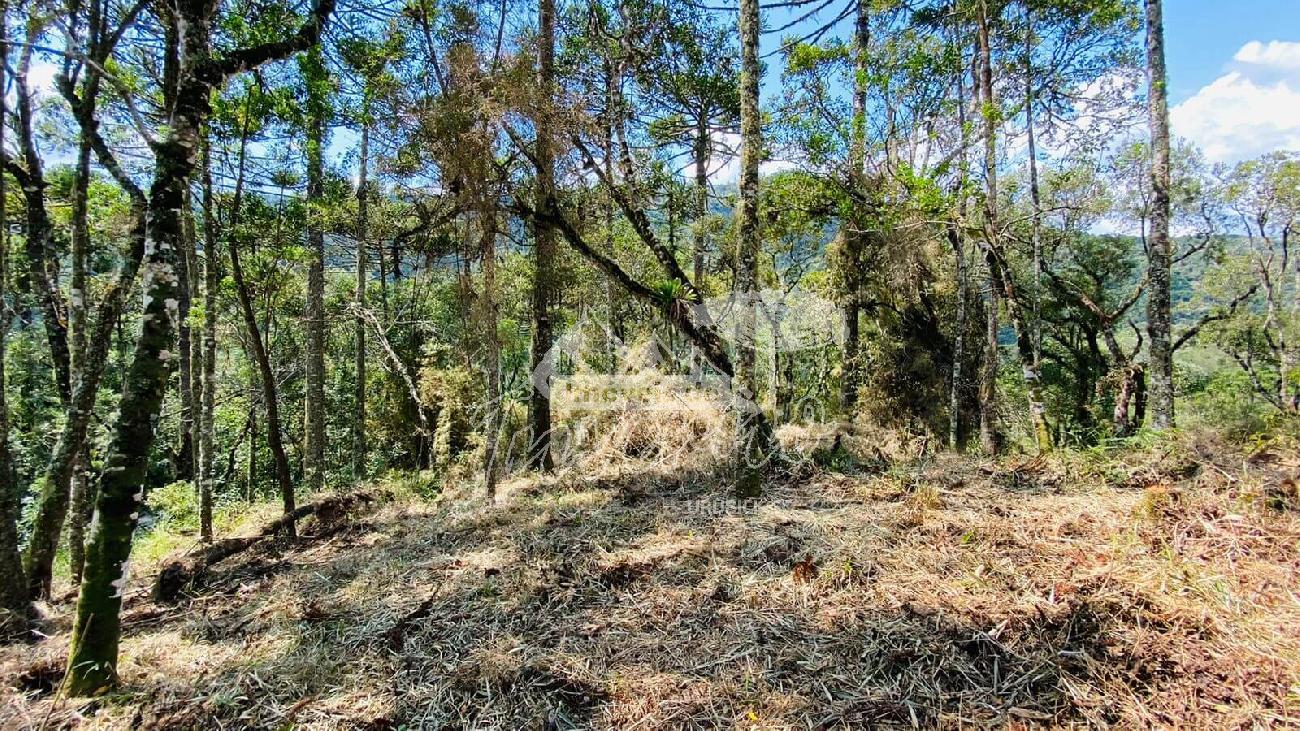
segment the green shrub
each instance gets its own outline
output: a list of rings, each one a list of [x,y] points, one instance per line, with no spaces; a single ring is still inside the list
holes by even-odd
[[[180,532],[197,530],[199,523],[199,501],[192,484],[184,481],[178,481],[153,490],[148,495],[145,502],[152,513],[157,516],[159,523],[167,525],[170,529]]]

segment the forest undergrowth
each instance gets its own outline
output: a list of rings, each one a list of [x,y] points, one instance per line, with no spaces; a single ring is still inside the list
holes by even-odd
[[[1208,433],[1182,433],[1137,445],[996,460],[931,453],[926,441],[862,435],[835,440],[831,428],[787,427],[782,434],[787,453],[809,456],[770,480],[760,500],[730,500],[724,464],[685,462],[685,445],[710,439],[710,425],[673,421],[683,440],[660,428],[655,454],[639,450],[641,424],[622,418],[578,468],[505,480],[489,506],[472,480],[395,477],[365,488],[371,498],[304,520],[297,543],[266,539],[219,562],[171,601],[154,601],[154,581],[170,558],[148,551],[135,562],[126,595],[119,692],[76,700],[61,691],[73,607],[69,595],[46,605],[41,641],[0,649],[0,726],[8,728],[810,728],[1048,726],[1235,728],[1300,726],[1300,553],[1300,443],[1282,436],[1238,446]],[[264,505],[227,522],[232,535],[251,536],[277,512]],[[193,535],[145,538],[182,552],[199,544]]]

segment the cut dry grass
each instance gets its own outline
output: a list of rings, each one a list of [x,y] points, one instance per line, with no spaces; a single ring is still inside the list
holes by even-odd
[[[256,549],[217,572],[204,594],[178,609],[131,602],[122,656],[123,693],[94,701],[54,700],[67,631],[39,644],[0,651],[5,690],[0,726],[35,726],[49,712],[57,724],[115,727],[484,728],[757,728],[1049,726],[1240,728],[1300,726],[1299,505],[1275,500],[1300,467],[1300,453],[1281,451],[1251,458],[1219,445],[1162,444],[1142,452],[983,463],[947,456],[898,464],[870,476],[829,473],[769,485],[763,500],[741,505],[722,497],[727,491],[653,458],[646,469],[624,460],[608,471],[506,481],[493,508],[482,504],[471,485],[451,486],[436,501],[398,500],[358,519],[354,530],[292,547]],[[796,579],[791,569],[809,558],[817,569]]]

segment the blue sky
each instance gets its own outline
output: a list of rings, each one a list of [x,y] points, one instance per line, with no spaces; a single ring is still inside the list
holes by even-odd
[[[1227,69],[1234,54],[1248,42],[1276,40],[1300,42],[1300,0],[1167,0],[1164,5],[1167,61],[1170,83],[1171,104],[1180,103],[1211,83]]]

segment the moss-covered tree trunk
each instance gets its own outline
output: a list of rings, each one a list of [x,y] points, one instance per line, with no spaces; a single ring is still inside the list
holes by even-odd
[[[71,695],[91,695],[116,683],[122,595],[127,579],[126,565],[144,494],[148,465],[169,373],[175,359],[175,332],[179,315],[179,279],[175,261],[182,243],[185,194],[196,164],[202,128],[210,112],[211,91],[230,76],[315,44],[333,7],[333,0],[317,0],[310,18],[291,38],[233,51],[214,61],[210,35],[217,7],[215,3],[182,3],[177,6],[176,33],[179,64],[177,90],[165,137],[152,145],[155,153],[154,177],[148,199],[147,246],[144,262],[144,298],[140,329],[128,371],[100,486],[71,637],[66,688]]]
[[[758,46],[761,20],[758,0],[741,0],[739,22],[742,57],[740,85],[741,119],[741,160],[739,184],[738,238],[734,294],[737,308],[736,371],[732,384],[737,413],[737,438],[739,469],[736,490],[738,496],[751,497],[760,494],[762,477],[771,458],[773,439],[771,427],[758,405],[757,380],[756,304],[758,297],[758,260],[761,243],[758,218],[759,168],[763,145],[759,104],[760,63]]]
[[[210,144],[205,139],[203,149],[202,211],[204,235],[204,268],[201,380],[197,425],[199,462],[198,475],[200,498],[200,532],[202,540],[210,543],[215,536],[212,521],[212,496],[216,481],[214,451],[217,331],[218,317],[217,295],[220,287],[220,267],[219,238],[216,228],[211,175]]]
[[[72,633],[73,640],[69,655],[68,690],[72,695],[88,695],[114,683],[120,634],[120,609],[127,576],[127,561],[144,494],[149,458],[164,391],[173,365],[180,285],[176,262],[181,244],[184,192],[199,139],[193,121],[207,104],[206,94],[200,99],[189,98],[167,139],[158,146],[155,179],[150,192],[148,233],[150,244],[144,263],[144,306],[142,322],[120,404],[120,411],[101,478]]]
[[[1152,155],[1151,172],[1152,191],[1148,273],[1149,279],[1147,322],[1149,345],[1149,395],[1151,407],[1151,426],[1156,429],[1165,429],[1174,426],[1174,397],[1172,377],[1171,314],[1171,247],[1169,235],[1170,219],[1170,141],[1162,11],[1162,0],[1145,0],[1149,121]]]

